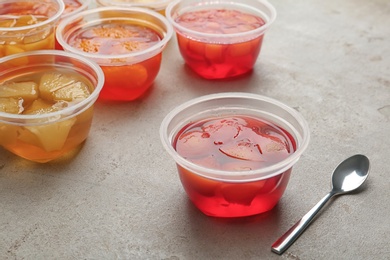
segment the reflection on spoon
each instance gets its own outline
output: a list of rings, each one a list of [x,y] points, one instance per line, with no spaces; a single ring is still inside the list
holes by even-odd
[[[368,176],[370,165],[369,160],[366,156],[358,154],[346,159],[337,166],[332,175],[332,190],[321,200],[304,216],[272,245],[272,252],[279,254],[282,254],[287,248],[293,244],[296,239],[300,236],[309,225],[316,215],[322,208],[333,196],[347,193],[357,189],[364,183]]]

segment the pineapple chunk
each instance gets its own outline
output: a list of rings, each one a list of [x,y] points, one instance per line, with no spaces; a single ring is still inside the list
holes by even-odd
[[[43,75],[40,82],[39,89],[41,97],[49,101],[57,101],[61,100],[70,102],[73,101],[79,101],[87,98],[90,94],[88,86],[84,83],[80,81],[76,78],[56,72],[51,72]]]
[[[45,151],[49,152],[59,150],[63,147],[68,136],[70,130],[76,121],[76,118],[72,118],[67,120],[58,122],[51,123],[43,125],[35,126],[26,126],[25,129],[28,132],[20,133],[19,138],[20,139],[25,142],[41,146]],[[26,109],[24,114],[44,114],[54,112],[60,110],[68,105],[64,102],[58,102],[54,104],[51,103],[42,99],[37,99]],[[32,138],[32,134],[34,135]]]
[[[18,114],[22,113],[24,109],[23,104],[23,99],[11,98],[6,98],[0,97],[0,112],[3,112],[13,114]]]
[[[71,118],[64,121],[57,122],[51,123],[45,125],[33,126],[26,126],[25,128],[35,135],[38,139],[42,147],[45,151],[50,152],[62,149],[67,139],[69,133],[72,127],[76,121],[76,118]]]
[[[32,104],[28,107],[25,109],[24,114],[35,114],[37,115],[50,113],[55,112],[61,109],[57,104],[53,104],[40,98],[34,100]]]
[[[29,102],[34,100],[38,98],[38,85],[34,82],[11,82],[13,83],[8,83],[0,85],[0,98],[9,98],[22,99],[26,102]]]

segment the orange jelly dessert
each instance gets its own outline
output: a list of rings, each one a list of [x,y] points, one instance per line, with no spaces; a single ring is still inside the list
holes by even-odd
[[[296,146],[294,138],[282,128],[259,118],[245,115],[233,115],[206,119],[194,122],[184,126],[174,139],[173,145],[178,154],[187,160],[197,165],[210,169],[221,170],[232,173],[236,172],[256,170],[273,165],[285,159],[295,152]],[[193,203],[203,212],[207,215],[214,216],[233,217],[254,215],[272,209],[280,199],[287,185],[291,172],[291,168],[275,176],[263,179],[246,182],[230,182],[204,177],[178,165],[178,171],[183,186]]]
[[[84,76],[72,70],[64,68],[56,68],[47,66],[26,69],[23,73],[19,71],[18,75],[12,76],[0,82],[0,145],[12,152],[26,159],[39,162],[46,162],[65,154],[81,144],[86,138],[90,129],[93,112],[93,106],[77,112],[55,113],[67,109],[87,99],[94,90],[92,83]],[[28,125],[21,119],[11,123],[2,120],[2,113],[18,115],[28,117]]]
[[[144,51],[157,44],[161,41],[162,36],[154,30],[148,27],[134,23],[122,21],[118,22],[114,21],[88,27],[79,30],[68,38],[68,44],[75,48],[87,53],[102,55],[108,58],[109,62],[99,63],[105,75],[105,83],[99,98],[109,100],[133,100],[141,96],[152,84],[159,71],[162,57],[161,52],[150,58],[136,63],[128,64],[125,59],[117,58],[110,58],[111,55],[125,55],[129,53],[135,53]]]
[[[6,56],[27,51],[49,49],[54,49],[55,42],[54,29],[54,24],[58,19],[63,10],[63,3],[53,3],[42,1],[10,2],[5,1],[4,3],[0,3],[0,57]]]
[[[216,79],[234,77],[246,73],[252,69],[260,52],[263,38],[263,34],[251,37],[245,36],[234,36],[238,39],[232,40],[229,39],[229,35],[249,32],[257,29],[266,24],[261,17],[248,13],[237,10],[223,9],[208,9],[206,10],[187,11],[175,18],[175,23],[185,30],[177,29],[177,36],[179,49],[188,66],[201,76],[210,79]],[[192,36],[192,31],[195,36]]]

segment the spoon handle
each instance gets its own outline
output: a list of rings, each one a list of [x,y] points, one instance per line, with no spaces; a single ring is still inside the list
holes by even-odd
[[[307,213],[294,225],[284,234],[277,240],[273,243],[272,248],[272,252],[280,255],[295,242],[295,241],[304,231],[306,229],[317,214],[322,208],[322,207],[336,194],[332,191],[323,198]]]

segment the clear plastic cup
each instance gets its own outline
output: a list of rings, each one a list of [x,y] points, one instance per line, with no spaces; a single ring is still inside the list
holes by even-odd
[[[159,72],[162,58],[162,53],[173,33],[173,29],[165,17],[154,11],[142,8],[100,7],[79,13],[61,21],[57,28],[57,40],[64,50],[81,55],[93,60],[101,66],[105,75],[105,83],[99,99],[106,100],[131,101],[141,97],[152,85]],[[139,40],[141,36],[133,37],[133,30],[149,37],[147,41]]]
[[[60,21],[69,17],[76,14],[86,10],[89,8],[92,2],[92,0],[63,0],[65,5],[65,8],[63,13],[60,18]],[[57,38],[55,41],[55,49],[58,50],[63,50],[62,46],[58,43]]]
[[[247,73],[253,69],[259,55],[263,40],[264,34],[270,27],[276,17],[276,10],[270,3],[265,0],[220,0],[216,1],[210,0],[176,0],[168,5],[166,9],[166,17],[173,25],[177,35],[178,45],[181,54],[187,65],[195,72],[202,77],[208,79],[221,79],[235,77]]]
[[[148,8],[152,10],[156,11],[163,15],[165,15],[165,10],[167,6],[173,0],[96,0],[97,5],[100,6],[108,6],[129,7],[137,7]]]
[[[254,215],[271,210],[276,205],[286,189],[293,166],[298,160],[309,144],[309,128],[303,117],[295,110],[276,100],[259,95],[244,93],[222,93],[199,97],[184,103],[173,109],[163,120],[160,129],[160,135],[163,146],[176,162],[179,176],[185,190],[190,199],[200,211],[209,216],[222,217],[238,217]]]
[[[0,145],[12,153],[29,160],[44,163],[58,158],[79,148],[89,134],[93,115],[93,106],[102,88],[104,80],[104,75],[100,67],[95,63],[81,56],[59,50],[43,50],[11,55],[0,59]]]
[[[82,11],[84,11],[88,9],[92,3],[92,0],[63,0],[65,5],[65,8],[63,14],[62,14],[60,19],[64,19],[68,17],[78,13]]]
[[[51,49],[55,49],[55,26],[64,10],[64,4],[62,0],[6,0],[0,2],[0,57],[2,57],[27,51]]]

